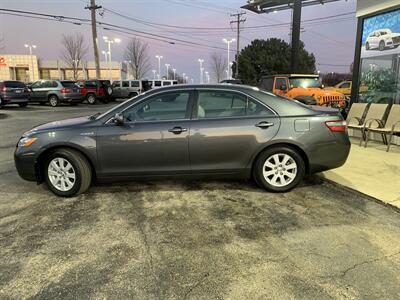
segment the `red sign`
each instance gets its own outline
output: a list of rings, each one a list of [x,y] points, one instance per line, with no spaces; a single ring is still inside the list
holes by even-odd
[[[7,66],[6,61],[4,57],[0,57],[0,67],[4,67]]]

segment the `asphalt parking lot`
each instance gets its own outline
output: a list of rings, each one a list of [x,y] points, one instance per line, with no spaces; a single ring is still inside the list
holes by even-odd
[[[67,199],[56,197],[42,185],[24,181],[18,177],[13,162],[14,148],[20,134],[38,124],[58,119],[95,113],[111,106],[102,104],[94,106],[84,105],[52,108],[33,105],[23,109],[12,107],[0,110],[0,299],[9,299],[254,299],[400,299],[400,212],[360,195],[323,181],[317,176],[310,177],[298,188],[287,194],[266,193],[251,182],[237,181],[185,181],[179,180],[132,182],[120,184],[95,184],[86,194]]]

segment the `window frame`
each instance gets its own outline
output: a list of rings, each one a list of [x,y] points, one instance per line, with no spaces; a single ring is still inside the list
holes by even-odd
[[[188,102],[186,108],[185,117],[182,119],[155,120],[141,120],[129,121],[125,121],[126,124],[132,124],[159,123],[175,121],[190,121],[193,110],[195,91],[191,88],[187,89],[182,89],[174,91],[175,90],[163,91],[149,95],[141,100],[133,103],[117,113],[122,114],[126,111],[138,105],[141,105],[146,102],[160,95],[164,94],[184,93],[188,93],[189,97]],[[104,123],[106,124],[113,123],[114,116],[112,116]]]
[[[279,117],[277,113],[272,109],[268,106],[254,97],[241,91],[235,90],[224,89],[214,88],[197,88],[195,90],[195,94],[192,112],[191,120],[216,120],[239,119],[245,119],[273,117]],[[246,109],[246,115],[242,116],[237,116],[215,117],[211,117],[199,118],[197,117],[198,113],[199,92],[211,92],[213,91],[224,92],[228,92],[236,94],[243,96],[247,98]],[[252,115],[247,115],[247,111],[248,105],[249,100],[254,102],[260,105],[266,109],[271,112],[271,115],[264,115],[266,116],[258,115],[260,116]]]

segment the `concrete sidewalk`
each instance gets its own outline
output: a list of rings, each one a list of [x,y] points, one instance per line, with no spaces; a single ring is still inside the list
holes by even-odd
[[[355,138],[351,138],[352,146],[349,157],[345,165],[337,169],[331,170],[323,173],[322,176],[330,180],[342,185],[358,191],[400,208],[400,147],[395,145],[391,147],[390,152],[386,152],[386,146],[378,142],[369,142],[368,148],[358,147],[359,139]]]

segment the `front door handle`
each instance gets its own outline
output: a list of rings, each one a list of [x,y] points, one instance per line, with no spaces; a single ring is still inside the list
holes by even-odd
[[[259,123],[254,126],[261,128],[262,129],[266,129],[270,127],[274,126],[274,123],[263,121]]]
[[[168,130],[168,131],[173,133],[175,134],[179,134],[183,132],[186,132],[187,130],[186,128],[178,127],[173,127],[173,128]]]

